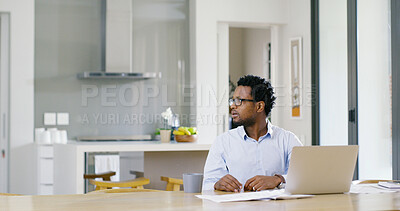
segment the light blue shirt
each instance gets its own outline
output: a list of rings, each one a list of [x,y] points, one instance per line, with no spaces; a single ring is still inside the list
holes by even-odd
[[[228,131],[217,137],[210,150],[207,158],[204,170],[203,190],[214,190],[214,184],[227,174],[229,174],[236,178],[244,186],[247,180],[257,175],[273,176],[275,174],[286,175],[288,170],[291,153],[293,146],[303,146],[298,138],[292,133],[276,126],[273,126],[267,119],[267,124],[268,132],[257,141],[247,136],[243,126]]]

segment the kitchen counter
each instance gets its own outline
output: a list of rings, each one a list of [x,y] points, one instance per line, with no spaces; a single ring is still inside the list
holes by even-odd
[[[159,151],[200,151],[209,150],[212,144],[187,143],[180,143],[176,142],[166,143],[161,143],[161,141],[96,141],[87,142],[79,141],[68,141],[69,147],[76,147],[77,150],[83,150],[86,152],[98,152],[105,151],[109,152],[132,151],[140,151],[147,152],[154,151],[152,152]]]
[[[159,141],[128,141],[106,142],[86,142],[68,141],[68,144],[54,144],[54,194],[77,194],[84,193],[84,182],[83,175],[85,171],[85,154],[91,152],[144,152],[144,176],[150,179],[151,183],[144,188],[160,189],[164,189],[166,184],[160,180],[160,176],[165,176],[178,178],[182,178],[182,173],[203,172],[205,161],[211,144],[189,143],[162,143]]]

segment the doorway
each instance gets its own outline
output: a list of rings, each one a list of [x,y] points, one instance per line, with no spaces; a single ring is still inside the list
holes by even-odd
[[[268,28],[255,28],[233,27],[229,27],[229,98],[231,98],[236,87],[237,82],[241,76],[250,74],[262,77],[268,80],[271,80],[271,30]],[[239,125],[235,125],[232,121],[230,116],[229,119],[229,129],[235,128]]]
[[[218,23],[217,43],[218,51],[217,60],[218,64],[217,85],[217,98],[219,101],[217,110],[218,116],[217,121],[219,122],[217,130],[217,134],[221,134],[232,128],[229,110],[228,100],[234,92],[237,81],[240,77],[246,74],[250,74],[257,75],[271,81],[274,87],[274,76],[277,70],[276,69],[278,39],[277,26],[268,24],[236,23]]]
[[[8,192],[9,159],[9,135],[8,131],[9,125],[9,60],[9,43],[10,39],[9,34],[9,22],[10,18],[9,13],[0,13],[0,192],[4,193]]]
[[[271,34],[270,29],[251,28],[231,27],[229,29],[229,75],[232,82],[236,83],[239,78],[244,75],[250,74],[262,77],[268,80],[270,79],[270,58]]]

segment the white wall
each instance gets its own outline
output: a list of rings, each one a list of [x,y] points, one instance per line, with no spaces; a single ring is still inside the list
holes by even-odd
[[[200,134],[199,143],[212,143],[217,135],[217,122],[213,121],[217,115],[217,105],[225,106],[227,113],[228,109],[227,96],[223,97],[217,102],[216,97],[212,96],[208,90],[216,94],[217,80],[228,80],[228,76],[222,79],[217,79],[217,25],[222,22],[229,23],[279,24],[286,24],[288,11],[287,8],[287,0],[250,0],[246,1],[238,0],[198,0],[193,3],[196,16],[192,23],[195,24],[195,52],[192,52],[192,56],[191,67],[196,69],[196,96],[197,110],[196,114],[198,123],[197,125]],[[306,23],[309,24],[309,18]],[[308,3],[306,7],[310,7]]]
[[[34,1],[30,0],[0,0],[0,12],[10,12],[10,29],[11,40],[10,49],[10,173],[10,192],[16,193],[29,194],[33,193],[34,189],[34,166],[33,157],[28,154],[30,145],[28,144],[33,143],[33,127],[34,118],[33,111],[34,75]]]
[[[276,66],[275,72],[271,72],[273,85],[275,88],[277,99],[276,107],[272,111],[272,123],[290,131],[297,135],[304,145],[311,145],[311,121],[311,46],[310,23],[310,0],[288,0],[286,8],[287,16],[287,24],[272,28],[272,40],[277,39],[279,40],[278,46],[272,45],[272,52],[278,51],[277,61],[274,61]],[[301,107],[302,111],[302,119],[292,119],[291,116],[289,80],[289,38],[302,37],[302,41],[303,49],[302,53],[303,57],[303,78],[302,101]]]
[[[320,145],[348,145],[348,95],[347,38],[347,0],[338,0],[334,1],[328,0],[320,0],[320,89]]]

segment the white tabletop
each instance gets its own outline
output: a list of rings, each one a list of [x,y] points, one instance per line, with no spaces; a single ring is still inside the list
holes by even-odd
[[[139,151],[143,152],[160,151],[208,151],[212,144],[191,143],[180,143],[176,142],[166,143],[162,143],[159,141],[114,141],[86,142],[73,141],[69,141],[64,147],[72,147],[79,151],[92,152],[105,151],[110,152],[117,151],[121,152],[122,151]],[[59,148],[61,144],[57,144]]]

